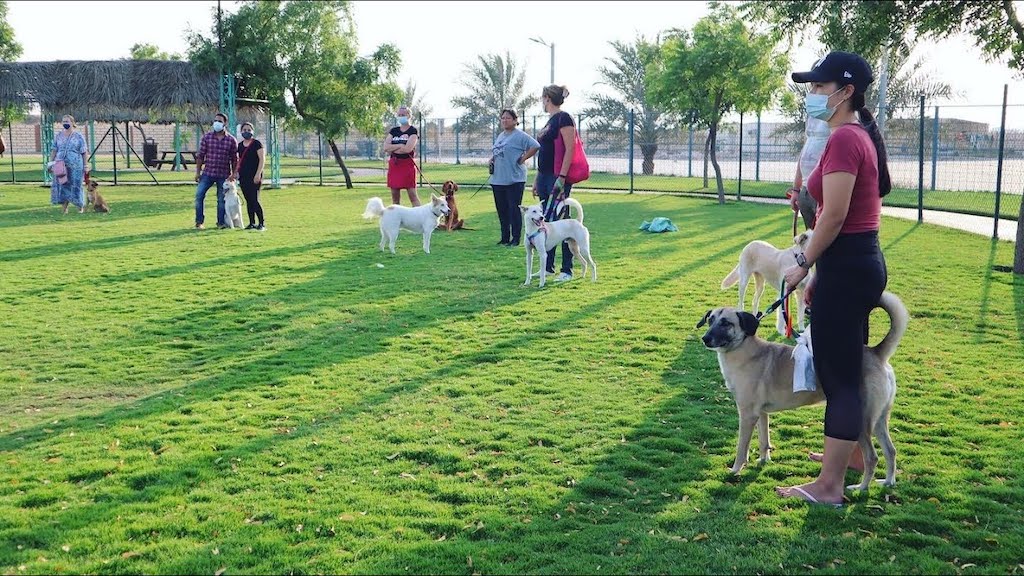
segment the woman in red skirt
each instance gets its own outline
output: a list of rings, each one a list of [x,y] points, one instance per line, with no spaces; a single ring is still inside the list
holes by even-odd
[[[393,204],[400,204],[401,189],[406,189],[412,206],[419,206],[420,202],[416,190],[416,169],[414,157],[418,136],[416,128],[410,124],[410,111],[408,107],[401,105],[396,114],[397,126],[392,128],[384,144],[384,152],[390,155],[388,165],[387,184],[391,191]]]

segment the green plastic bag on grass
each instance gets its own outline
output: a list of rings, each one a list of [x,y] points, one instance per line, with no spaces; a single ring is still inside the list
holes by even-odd
[[[645,220],[638,229],[652,233],[669,232],[675,232],[679,230],[668,218],[662,217],[656,217],[649,222]]]

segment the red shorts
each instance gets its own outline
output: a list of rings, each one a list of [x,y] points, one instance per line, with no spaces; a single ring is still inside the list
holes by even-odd
[[[389,159],[387,177],[387,186],[392,189],[415,189],[417,185],[416,180],[416,171],[415,160],[412,158],[397,158],[392,155]]]

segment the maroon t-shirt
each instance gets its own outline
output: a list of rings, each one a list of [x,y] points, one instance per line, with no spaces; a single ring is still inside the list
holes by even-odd
[[[834,129],[824,149],[818,165],[808,178],[807,187],[810,194],[818,203],[817,217],[820,217],[824,206],[823,195],[823,175],[838,172],[845,172],[855,175],[855,181],[846,218],[839,233],[855,233],[879,230],[882,201],[879,188],[877,152],[868,132],[858,124],[846,124]]]

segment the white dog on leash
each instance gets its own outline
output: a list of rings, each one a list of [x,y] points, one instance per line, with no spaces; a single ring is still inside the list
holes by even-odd
[[[241,201],[237,192],[237,188],[236,183],[232,181],[224,182],[225,222],[229,228],[244,229],[241,205]]]
[[[590,253],[590,232],[583,224],[583,209],[581,204],[573,198],[565,198],[565,204],[575,209],[576,219],[569,218],[550,222],[546,222],[542,205],[520,206],[524,221],[524,231],[526,235],[526,279],[524,286],[530,285],[532,273],[533,252],[540,252],[540,278],[539,287],[544,287],[546,280],[547,252],[564,241],[567,243],[574,256],[582,262],[584,275],[586,275],[588,264],[592,271],[592,281],[597,281],[597,267]]]
[[[430,254],[430,238],[438,223],[440,217],[449,213],[450,209],[445,199],[432,194],[430,203],[415,207],[409,208],[398,205],[393,205],[385,207],[380,197],[374,197],[370,199],[362,216],[367,219],[379,217],[380,221],[381,240],[379,245],[381,250],[385,251],[385,244],[389,245],[391,253],[395,253],[395,244],[401,228],[414,233],[423,234],[423,249],[425,253]]]
[[[808,230],[795,237],[793,245],[781,250],[766,242],[755,240],[746,245],[740,255],[738,265],[722,280],[721,289],[726,289],[739,283],[739,311],[745,311],[745,294],[750,278],[754,277],[755,287],[753,306],[754,313],[759,311],[760,300],[765,288],[766,284],[776,289],[780,287],[786,269],[796,263],[796,255],[806,250],[814,231]],[[804,316],[806,307],[803,303],[803,293],[808,281],[807,277],[795,289],[798,316],[797,333],[804,330]],[[781,307],[777,311],[776,329],[781,335],[786,336],[785,322]]]

